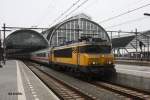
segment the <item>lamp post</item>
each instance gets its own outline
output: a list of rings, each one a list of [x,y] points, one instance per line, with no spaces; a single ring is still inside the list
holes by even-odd
[[[150,37],[147,36],[148,40],[148,61],[149,59],[149,54],[150,56],[149,51],[149,39]],[[150,16],[150,13],[144,13],[145,16]]]
[[[3,27],[3,33],[4,31],[3,40],[3,47],[4,51],[3,52],[3,58],[4,56],[3,60],[5,65],[6,55],[6,49],[5,40],[6,28],[6,24],[4,22]]]
[[[0,31],[0,67],[2,67],[1,63],[2,57],[2,53],[1,40],[1,29]]]
[[[77,39],[78,44],[77,51],[77,66],[79,66],[80,62],[80,52],[79,54],[80,49],[79,44],[80,32],[80,15],[78,19],[77,21],[78,21],[77,25],[78,29],[78,31],[77,35],[78,33],[77,37],[78,41]]]

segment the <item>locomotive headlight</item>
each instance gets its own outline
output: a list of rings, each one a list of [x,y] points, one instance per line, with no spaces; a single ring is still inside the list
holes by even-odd
[[[108,64],[111,64],[113,62],[109,61]]]
[[[93,62],[93,64],[96,64],[96,62]]]

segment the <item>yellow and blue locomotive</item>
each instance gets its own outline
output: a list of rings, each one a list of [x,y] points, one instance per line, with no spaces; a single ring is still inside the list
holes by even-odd
[[[111,51],[111,44],[106,41],[101,42],[89,41],[84,41],[77,43],[73,43],[68,45],[56,47],[53,49],[52,50],[52,57],[50,57],[51,59],[52,64],[55,64],[61,66],[72,69],[70,70],[75,70],[86,73],[100,73],[98,74],[104,73],[102,74],[106,73],[115,71],[114,66],[114,57]]]
[[[103,74],[103,75],[107,73],[108,75],[109,73],[111,74],[115,72],[114,63],[114,56],[113,56],[110,43],[104,40],[102,40],[99,42],[95,42],[94,39],[89,40],[91,41],[84,40],[80,42],[73,43],[66,45],[61,46],[52,48],[49,48],[32,53],[32,60],[34,60],[49,64],[51,65],[49,66],[57,67],[57,68],[69,71],[69,70],[71,71],[84,73],[91,74]]]

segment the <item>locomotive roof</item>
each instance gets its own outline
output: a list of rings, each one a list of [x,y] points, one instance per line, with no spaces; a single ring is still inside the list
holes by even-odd
[[[60,49],[67,48],[80,46],[91,45],[112,45],[110,43],[106,42],[97,43],[93,42],[94,43],[90,42],[86,42],[85,41],[81,42],[78,42],[67,45],[60,46],[56,47],[54,47],[54,51],[56,49]]]

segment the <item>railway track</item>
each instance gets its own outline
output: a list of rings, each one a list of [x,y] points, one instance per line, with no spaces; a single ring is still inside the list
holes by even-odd
[[[64,83],[64,82],[54,77],[42,70],[37,67],[34,66],[36,65],[30,64],[32,63],[28,64],[26,62],[26,64],[30,69],[33,73],[34,73],[48,86],[60,99],[65,100],[93,100],[96,98],[93,98],[85,94],[81,93],[78,89],[78,88],[72,86]]]
[[[118,85],[106,82],[105,82],[99,81],[101,82],[95,82],[90,84],[93,84],[99,88],[102,88],[116,93],[124,96],[131,99],[132,100],[150,100],[150,94],[144,91],[139,90],[137,89],[138,90],[129,87]]]
[[[59,78],[55,77],[50,75],[50,72],[47,72],[40,67],[38,67],[34,63],[28,64],[26,65],[44,82],[59,98],[65,100],[84,100],[101,100],[101,97],[99,99],[98,95],[105,94],[109,95],[107,93],[112,92],[111,94],[122,98],[118,99],[117,100],[150,100],[150,93],[149,93],[142,91],[127,87],[116,84],[115,84],[108,82],[101,81],[95,82],[86,82],[87,85],[90,84],[89,87],[85,85],[80,85],[80,87],[77,86],[77,87],[72,84],[64,82],[67,80],[59,80]],[[87,88],[86,91],[84,90],[82,90],[82,88],[86,88],[88,87],[89,89],[89,90],[93,90],[93,93],[95,93],[92,97],[90,93]],[[79,81],[78,83],[82,84],[83,83]],[[112,96],[112,100],[115,100],[114,98]],[[95,91],[99,91],[99,93],[97,92]],[[104,100],[108,100],[106,99],[104,99]],[[103,92],[104,92],[106,93],[102,93]],[[94,90],[92,89],[96,89]],[[109,92],[106,92],[107,91]],[[103,98],[103,95],[102,97]]]

